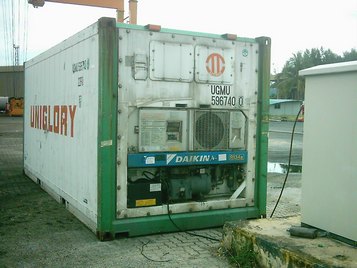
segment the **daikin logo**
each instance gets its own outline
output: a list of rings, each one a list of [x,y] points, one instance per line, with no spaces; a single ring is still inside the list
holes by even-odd
[[[167,159],[166,164],[168,164],[173,161],[175,163],[193,163],[198,162],[196,163],[203,162],[208,162],[217,160],[217,157],[216,157],[212,155],[199,155],[183,156],[175,154],[167,154]]]
[[[167,157],[166,164],[168,164],[174,159],[177,154],[167,154]]]

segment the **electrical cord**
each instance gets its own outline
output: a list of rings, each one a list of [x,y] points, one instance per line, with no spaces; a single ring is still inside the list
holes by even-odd
[[[289,173],[290,172],[291,162],[292,151],[294,134],[297,121],[300,114],[303,108],[303,106],[302,104],[297,115],[295,119],[292,131],[290,145],[289,155],[287,171],[283,184],[280,194],[272,212],[270,216],[270,218],[272,218],[276,209],[278,205],[284,190]]]
[[[152,241],[150,240],[146,243],[145,243],[142,245],[141,254],[142,255],[147,259],[154,262],[169,262],[173,260],[169,259],[171,260],[154,260],[148,257],[143,253],[144,249],[144,247],[150,243]],[[169,253],[166,253],[162,256],[164,256]]]
[[[155,179],[155,175],[152,173],[148,171],[143,171],[142,174],[144,176],[148,179],[150,180]],[[152,177],[151,179],[147,174],[151,175]]]
[[[175,223],[171,217],[170,213],[169,204],[169,187],[168,183],[164,180],[163,181],[166,185],[167,192],[167,196],[168,200],[167,201],[167,210],[168,216],[171,222],[179,231],[184,232],[187,234],[194,236],[203,238],[219,242],[221,240],[212,237],[201,235],[189,232],[181,228]]]
[[[168,197],[167,204],[168,216],[171,222],[177,229],[190,235],[207,239],[217,241],[221,241],[217,239],[207,236],[191,233],[184,230],[179,227],[172,219],[170,214],[169,203],[169,186],[167,182],[163,179],[161,181],[165,183]],[[147,241],[149,242],[143,243],[141,250],[141,255],[145,257],[147,260],[155,262],[168,262],[172,261],[171,259],[167,260],[155,260],[148,257],[144,254],[144,247],[148,245],[151,241],[152,240]],[[164,256],[169,253],[167,253],[162,256]]]

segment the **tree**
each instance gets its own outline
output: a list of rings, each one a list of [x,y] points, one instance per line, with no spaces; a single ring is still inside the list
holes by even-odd
[[[356,48],[352,48],[350,52],[347,51],[343,52],[343,57],[345,60],[346,61],[352,61],[357,60],[357,50]]]
[[[303,77],[299,76],[299,71],[304,68],[301,66],[305,65],[303,59],[303,55],[301,51],[299,51],[290,58],[285,64],[282,73],[276,74],[276,82],[274,85],[277,89],[279,98],[286,99],[300,99],[304,94],[304,82]]]
[[[298,75],[300,70],[312,67],[319,65],[357,60],[357,51],[354,47],[350,52],[347,51],[343,53],[343,56],[340,56],[334,53],[329,49],[325,50],[322,46],[320,49],[316,48],[312,48],[311,50],[307,49],[304,52],[300,51],[292,55],[294,56],[287,60],[283,68],[282,72],[276,75],[276,82],[271,85],[277,89],[277,94],[279,98],[286,99],[296,99],[300,100],[304,99],[305,85],[305,81],[304,77]]]

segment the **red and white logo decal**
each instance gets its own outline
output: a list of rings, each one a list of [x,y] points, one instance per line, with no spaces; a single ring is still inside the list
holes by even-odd
[[[209,55],[206,60],[206,68],[208,72],[209,73],[213,76],[217,77],[221,75],[222,75],[225,70],[225,61],[223,57],[219,54],[217,53],[213,53]]]

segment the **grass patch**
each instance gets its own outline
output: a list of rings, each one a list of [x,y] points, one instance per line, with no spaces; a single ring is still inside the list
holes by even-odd
[[[236,241],[236,242],[232,244],[231,248],[226,250],[225,254],[229,262],[235,266],[235,267],[246,268],[259,268],[260,266],[257,260],[257,254],[253,249],[253,244],[249,242],[245,243],[240,242]]]

